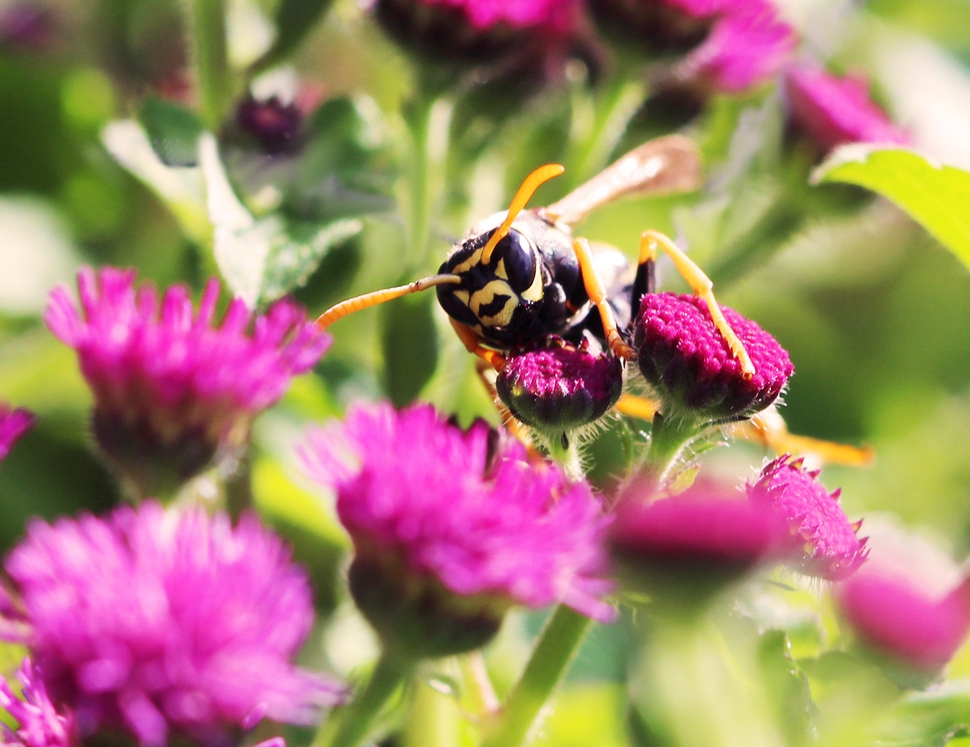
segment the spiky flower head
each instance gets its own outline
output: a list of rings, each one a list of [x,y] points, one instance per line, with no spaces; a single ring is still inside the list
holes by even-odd
[[[30,629],[25,642],[53,701],[72,709],[82,738],[102,729],[120,729],[134,736],[143,747],[160,747],[182,735],[209,745],[222,744],[263,715],[276,720],[308,724],[319,718],[319,707],[336,701],[341,690],[331,682],[294,667],[292,661],[309,632],[314,618],[311,592],[305,572],[291,562],[289,549],[252,515],[244,515],[234,527],[225,513],[211,517],[200,509],[166,511],[152,501],[135,508],[124,506],[105,519],[87,515],[49,525],[37,519],[28,528],[27,537],[12,552],[4,564]]]
[[[20,695],[15,694],[5,679],[0,678],[0,705],[18,724],[16,729],[2,724],[2,744],[6,747],[80,747],[81,743],[73,714],[65,709],[54,706],[43,683],[30,659],[26,657],[15,675],[23,687]]]
[[[315,329],[298,306],[287,301],[278,302],[263,315],[253,315],[240,298],[231,301],[220,325],[215,319],[220,286],[215,278],[207,284],[196,312],[187,287],[172,285],[161,298],[150,283],[135,287],[135,271],[106,267],[98,271],[86,266],[78,275],[80,310],[65,286],[54,289],[44,319],[57,337],[77,351],[81,369],[95,396],[94,427],[99,446],[143,496],[170,492],[207,465],[220,446],[234,446],[246,437],[252,418],[282,397],[293,376],[308,371],[331,345],[330,336]]]
[[[0,402],[0,460],[6,458],[13,446],[33,425],[35,421],[34,415],[25,409],[19,408],[14,409],[8,403]]]
[[[496,387],[499,396],[515,417],[524,423],[555,437],[588,424],[602,417],[618,400],[623,386],[623,364],[619,359],[607,353],[595,355],[588,352],[587,346],[578,347],[555,338],[544,347],[511,355],[504,370],[497,376]]]
[[[794,129],[803,133],[823,152],[843,143],[860,142],[905,145],[910,143],[910,137],[891,121],[888,115],[870,99],[868,82],[859,75],[840,77],[814,66],[802,65],[789,67],[783,75],[783,89],[789,122]]]
[[[616,509],[610,536],[611,553],[621,569],[621,579],[628,588],[645,591],[661,600],[674,603],[674,607],[692,610],[701,608],[721,589],[741,578],[761,563],[778,557],[788,536],[785,524],[772,507],[742,499],[735,492],[717,484],[699,483],[681,494],[657,500],[642,485],[634,484],[623,493]]]
[[[438,656],[479,647],[495,633],[506,610],[515,603],[536,608],[560,601],[597,619],[611,619],[614,610],[599,599],[607,587],[602,539],[607,521],[586,483],[570,484],[556,465],[529,461],[520,443],[497,443],[495,432],[479,421],[466,431],[446,421],[429,405],[415,405],[399,412],[387,404],[352,407],[344,422],[312,430],[302,456],[315,480],[336,490],[338,516],[354,541],[355,557],[350,573],[351,590],[358,605],[388,646],[411,656]]]
[[[634,328],[634,339],[640,370],[662,399],[664,414],[687,419],[721,422],[746,418],[766,408],[776,401],[794,370],[788,354],[773,337],[756,324],[728,307],[721,307],[727,321],[743,344],[755,369],[753,377],[745,378],[740,364],[712,319],[706,302],[699,297],[655,292],[644,297]]]
[[[828,492],[818,479],[819,470],[806,470],[803,459],[793,459],[786,454],[767,464],[756,481],[747,485],[747,493],[752,501],[770,505],[784,517],[790,530],[793,565],[803,573],[828,580],[844,579],[856,571],[866,559],[865,540],[856,536],[862,522],[850,523],[838,501],[840,491]]]

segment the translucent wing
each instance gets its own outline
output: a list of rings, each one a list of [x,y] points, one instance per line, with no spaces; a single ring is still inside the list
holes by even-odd
[[[558,201],[540,211],[546,218],[572,225],[581,221],[590,213],[599,207],[623,196],[641,194],[660,195],[697,189],[701,183],[701,162],[698,147],[691,139],[678,135],[670,135],[650,141],[627,153],[603,171]]]

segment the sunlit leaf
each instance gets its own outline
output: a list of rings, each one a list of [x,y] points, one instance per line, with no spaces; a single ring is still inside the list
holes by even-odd
[[[170,166],[195,166],[198,162],[198,142],[203,130],[202,122],[195,113],[174,103],[151,95],[144,103],[139,113],[139,119],[145,130],[155,152],[163,163]]]
[[[910,215],[970,268],[970,173],[954,167],[940,164],[909,150],[898,148],[884,148],[868,145],[853,144],[839,147],[813,174],[813,183],[844,182],[868,188],[889,199]]]

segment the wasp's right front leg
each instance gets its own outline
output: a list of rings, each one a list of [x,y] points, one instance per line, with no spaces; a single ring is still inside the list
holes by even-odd
[[[497,352],[481,345],[481,338],[474,330],[449,316],[450,322],[459,338],[469,352],[474,354],[487,363],[497,372],[501,372],[505,368],[507,361],[504,356]]]

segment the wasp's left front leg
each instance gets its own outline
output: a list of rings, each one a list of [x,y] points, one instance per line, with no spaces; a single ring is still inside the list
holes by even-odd
[[[497,372],[503,371],[507,363],[506,359],[499,353],[481,345],[481,339],[473,329],[449,317],[450,322],[459,338],[469,352],[474,354],[487,363]]]
[[[583,238],[576,238],[572,244],[579,263],[582,277],[587,294],[599,312],[607,343],[614,354],[621,358],[631,360],[636,359],[637,355],[635,350],[623,340],[619,333],[612,308],[609,304],[605,287],[593,264],[592,253],[587,240]]]

